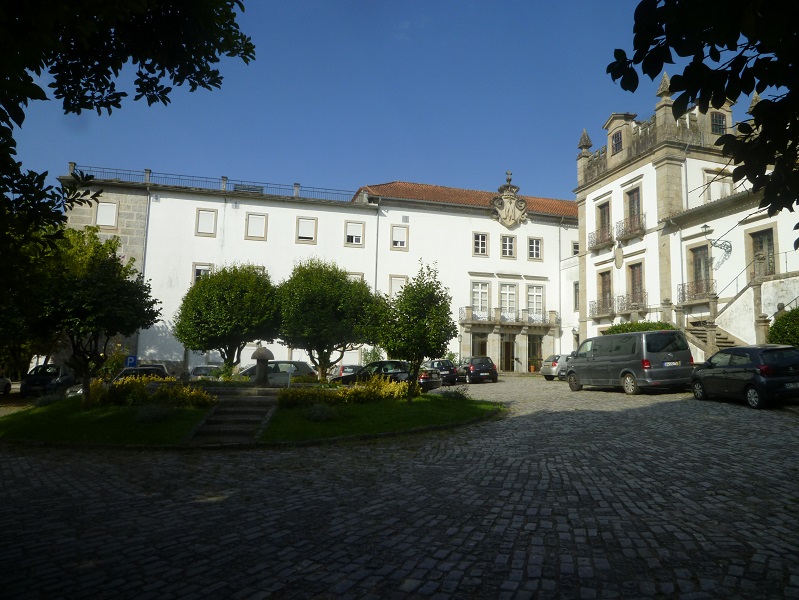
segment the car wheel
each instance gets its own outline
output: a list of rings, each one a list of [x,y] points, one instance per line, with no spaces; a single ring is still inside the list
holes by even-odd
[[[636,395],[641,393],[641,389],[639,387],[635,378],[632,374],[628,373],[622,377],[621,383],[624,390],[626,394],[631,395]]]
[[[2,392],[3,395],[9,395],[11,390],[11,384],[9,383],[7,383]]]
[[[754,386],[750,386],[746,389],[745,394],[746,402],[748,406],[755,409],[759,409],[764,407],[765,401],[761,393]]]
[[[553,376],[551,376],[547,375],[549,376],[544,376],[545,380],[550,381],[554,380],[555,377]]]
[[[467,373],[465,377],[465,381],[468,385],[469,384],[473,383],[473,378],[472,380],[471,374]]]
[[[700,400],[704,400],[708,398],[706,391],[703,384],[700,380],[696,380],[692,382],[691,387],[695,399]]]
[[[568,383],[571,391],[581,391],[583,387],[580,383],[578,376],[574,373],[570,373],[567,377]]]
[[[498,379],[498,377],[492,377],[491,380],[492,383],[497,383]]]

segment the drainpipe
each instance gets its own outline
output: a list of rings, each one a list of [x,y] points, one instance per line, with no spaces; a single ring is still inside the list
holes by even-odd
[[[562,327],[563,312],[562,305],[562,241],[562,230],[565,217],[561,217],[558,233],[558,258],[559,262],[558,277],[558,297],[559,301],[558,308],[558,313],[560,316],[561,321],[558,325],[558,354],[562,354],[562,338],[563,334]]]
[[[376,227],[375,250],[374,273],[374,280],[373,289],[376,294],[378,290],[377,284],[378,270],[379,244],[379,222],[381,214],[380,201],[380,196],[377,199],[377,216]]]

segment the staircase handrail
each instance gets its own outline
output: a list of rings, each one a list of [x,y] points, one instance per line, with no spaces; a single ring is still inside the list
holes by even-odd
[[[747,269],[755,262],[754,259],[748,263],[741,272],[738,273],[735,278],[734,278],[723,288],[716,294],[721,297],[722,292],[728,288],[733,282],[737,282],[738,278],[747,271]],[[745,289],[749,282],[746,282]]]

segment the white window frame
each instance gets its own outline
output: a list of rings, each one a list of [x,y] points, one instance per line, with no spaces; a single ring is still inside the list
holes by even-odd
[[[501,258],[508,259],[516,259],[516,236],[508,235],[502,235],[500,240],[501,254]]]
[[[344,245],[351,247],[363,247],[364,245],[365,222],[359,221],[345,221],[345,234]],[[358,233],[357,229],[361,230]]]
[[[528,237],[527,252],[527,256],[528,260],[534,260],[538,261],[543,260],[543,238],[535,237]],[[533,248],[537,245],[537,248]]]
[[[247,213],[245,221],[245,239],[247,240],[266,241],[268,229],[268,215],[265,213]],[[262,220],[262,224],[258,224],[258,220]],[[260,234],[257,230],[261,230]]]
[[[501,314],[516,313],[518,309],[518,299],[517,295],[518,291],[518,286],[514,283],[501,283],[499,287],[499,305]]]
[[[195,231],[195,235],[201,237],[216,237],[218,210],[216,209],[202,208],[196,208]]]
[[[364,273],[352,272],[348,272],[346,277],[350,280],[355,281],[364,281]]]
[[[471,306],[473,311],[488,312],[490,309],[490,284],[487,282],[477,281],[473,281],[471,287]]]
[[[705,171],[705,186],[703,191],[704,201],[706,203],[712,202],[726,197],[732,195],[734,189],[733,184],[732,174],[728,172],[710,171]]]
[[[580,253],[580,246],[579,242],[572,242],[572,255],[577,257]]]
[[[106,229],[116,229],[117,225],[118,211],[118,204],[114,202],[98,201],[95,213],[95,223],[98,227]]]
[[[208,275],[213,272],[213,263],[198,262],[194,262],[192,266],[192,285],[197,282],[200,278]]]
[[[546,310],[545,305],[545,286],[537,284],[532,284],[527,286],[527,306],[528,314],[533,315],[544,315]],[[534,305],[531,308],[531,299]]]
[[[310,244],[312,245],[317,243],[317,235],[318,219],[315,217],[302,217],[298,216],[296,219],[296,235],[295,242],[299,244]],[[301,238],[301,233],[307,233],[307,227],[312,226],[313,230],[312,237],[310,238],[306,235]]]
[[[393,297],[401,291],[408,281],[408,277],[403,275],[389,275],[389,297]]]
[[[481,257],[489,257],[489,234],[485,232],[473,232],[472,256]]]
[[[393,251],[408,251],[409,243],[409,225],[391,225],[390,249]]]

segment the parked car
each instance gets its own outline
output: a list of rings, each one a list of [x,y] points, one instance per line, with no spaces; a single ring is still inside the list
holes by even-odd
[[[290,381],[290,377],[305,376],[312,376],[316,377],[317,373],[309,363],[303,361],[283,360],[270,361],[267,366],[267,377],[271,385],[288,385]],[[256,365],[251,365],[240,371],[240,375],[247,377],[252,381],[255,381],[256,371]]]
[[[369,363],[356,372],[332,378],[330,382],[336,382],[348,385],[363,381],[367,381],[373,377],[384,376],[392,381],[403,382],[408,381],[410,374],[410,365],[406,361],[394,360],[382,360]],[[427,368],[423,364],[417,382],[424,392],[441,387],[442,381],[438,369]]]
[[[65,367],[51,363],[35,366],[32,370],[21,379],[20,392],[21,396],[40,395],[45,395],[57,393],[75,384],[75,377],[73,373]]]
[[[543,362],[540,372],[547,381],[552,381],[558,376],[559,364],[564,357],[558,354],[554,354],[547,357]]]
[[[361,369],[363,365],[355,364],[342,364],[334,367],[329,377],[335,377],[342,376],[348,374],[354,373]]]
[[[590,338],[582,343],[567,368],[567,380],[572,391],[580,391],[584,385],[607,387],[622,387],[626,394],[639,394],[642,389],[673,388],[686,388],[690,383],[693,370],[693,358],[684,334],[678,330],[657,330],[608,335]]]
[[[718,397],[744,399],[751,408],[761,408],[771,402],[789,398],[799,398],[799,349],[793,346],[772,344],[763,344],[723,349],[695,368],[691,380],[691,389],[696,399],[702,399]]]
[[[425,362],[423,366],[429,369],[436,369],[439,371],[443,385],[454,385],[457,381],[457,369],[451,360],[443,359],[436,359]]]
[[[154,364],[152,365],[142,365],[135,367],[128,367],[124,368],[112,379],[112,383],[124,378],[131,377],[142,377],[151,376],[161,378],[170,377],[165,365],[159,364]]]
[[[0,374],[0,395],[6,395],[10,394],[11,388],[11,383],[10,379]]]
[[[466,383],[474,383],[489,380],[496,383],[498,379],[498,373],[495,365],[490,357],[486,356],[479,356],[475,357],[468,357],[462,360],[457,369],[457,380],[463,379]]]
[[[220,367],[215,365],[200,365],[192,368],[189,374],[189,381],[206,380],[215,380],[219,378],[214,374],[219,371]]]
[[[577,353],[573,351],[569,355],[565,357],[565,361],[562,356],[558,364],[558,379],[561,381],[565,381],[567,378],[567,371],[569,363],[574,357]]]

